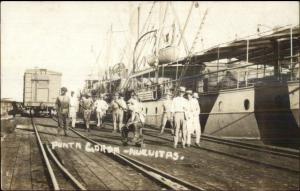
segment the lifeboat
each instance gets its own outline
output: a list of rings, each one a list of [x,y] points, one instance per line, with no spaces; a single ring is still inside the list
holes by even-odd
[[[151,56],[146,57],[146,60],[149,66],[153,67],[157,65],[157,63],[159,64],[163,64],[173,62],[177,60],[179,56],[179,51],[178,47],[174,46],[170,46],[163,48],[159,50],[158,55],[159,56],[153,55],[149,55]]]
[[[178,47],[174,46],[170,46],[163,48],[159,50],[158,56],[159,64],[162,64],[172,62],[177,60],[179,56],[179,51]]]

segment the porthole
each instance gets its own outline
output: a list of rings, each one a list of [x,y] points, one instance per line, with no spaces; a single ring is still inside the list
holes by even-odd
[[[247,99],[245,99],[244,102],[244,106],[245,110],[248,110],[250,106],[250,101]]]
[[[155,109],[155,114],[157,114],[158,110],[157,106]]]
[[[219,101],[218,106],[218,110],[219,112],[222,111],[223,107],[223,102],[221,101]]]

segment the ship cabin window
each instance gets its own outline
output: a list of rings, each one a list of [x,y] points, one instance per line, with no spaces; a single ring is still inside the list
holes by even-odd
[[[222,101],[219,101],[218,106],[218,110],[220,113],[223,109],[223,107],[222,109],[223,105]]]
[[[157,106],[155,109],[155,114],[157,114],[158,110]]]
[[[47,71],[46,69],[40,69],[40,74],[42,74],[46,75]]]
[[[142,108],[142,112],[143,110],[145,108]]]
[[[250,106],[250,101],[247,99],[245,99],[244,102],[244,106],[245,110],[248,110]]]
[[[148,108],[146,108],[146,115],[148,112]]]

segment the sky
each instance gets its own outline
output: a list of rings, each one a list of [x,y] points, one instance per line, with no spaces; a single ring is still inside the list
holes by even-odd
[[[139,4],[145,8],[141,13],[141,26],[147,16],[150,8],[153,4],[152,2],[49,2],[1,2],[1,98],[11,98],[18,101],[23,101],[23,77],[25,70],[37,67],[44,68],[62,73],[62,85],[76,91],[83,87],[84,81],[89,73],[102,73],[108,67],[108,63],[104,62],[107,55],[109,37],[108,32],[112,26],[114,33],[111,43],[111,64],[119,62],[123,52],[129,50],[126,46],[132,37],[128,25],[130,16]],[[272,26],[299,25],[299,2],[199,2],[199,8],[192,11],[185,36],[190,47],[204,12],[208,8],[208,13],[201,32],[202,43],[198,45],[197,49],[205,48],[240,37],[256,33],[258,23],[266,26],[260,30],[269,30]],[[179,23],[183,26],[191,2],[173,2],[175,8],[179,18]]]

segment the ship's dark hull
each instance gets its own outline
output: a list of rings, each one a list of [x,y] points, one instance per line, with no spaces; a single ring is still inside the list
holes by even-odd
[[[200,120],[202,131],[206,134],[223,137],[260,139],[266,143],[285,142],[294,142],[300,140],[299,113],[299,86],[298,82],[275,83],[264,85],[257,85],[252,87],[230,90],[219,91],[218,93],[204,93],[200,95],[199,103],[201,108]],[[163,101],[144,102],[144,109],[147,110],[147,114],[146,123],[153,126],[158,127],[161,125],[162,105]]]

